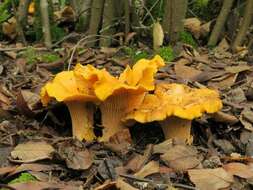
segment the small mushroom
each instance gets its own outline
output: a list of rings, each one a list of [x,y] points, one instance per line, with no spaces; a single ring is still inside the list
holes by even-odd
[[[161,57],[155,56],[152,60],[142,59],[135,64],[132,69],[128,66],[121,75],[117,78],[110,75],[107,71],[103,70],[97,70],[93,67],[83,67],[80,65],[77,66],[76,71],[79,70],[78,73],[82,75],[84,79],[95,82],[93,84],[94,91],[97,97],[101,101],[100,105],[99,105],[102,117],[103,135],[100,139],[100,141],[108,141],[113,135],[122,130],[124,126],[121,120],[125,115],[138,107],[142,102],[146,92],[154,89],[154,76],[158,69],[160,67],[164,65],[164,62]]]
[[[84,81],[79,77],[75,75],[73,71],[65,71],[58,73],[52,81],[47,83],[41,90],[41,101],[45,107],[53,97],[59,102],[64,102],[67,106],[71,116],[72,124],[72,130],[73,136],[80,140],[84,139],[88,141],[94,140],[95,136],[93,130],[93,115],[94,111],[91,102],[95,102],[98,101],[94,93],[91,89],[89,81]]]
[[[143,123],[155,121],[159,121],[163,130],[166,139],[173,138],[178,138],[184,140],[190,144],[192,142],[191,129],[191,120],[200,117],[204,113],[213,113],[219,111],[222,107],[222,103],[217,92],[213,90],[205,88],[197,89],[191,88],[185,85],[179,84],[172,84],[162,83],[157,85],[154,94],[146,94],[146,95],[142,103],[138,109],[133,111],[126,116],[123,120],[126,121],[134,120],[138,122]]]

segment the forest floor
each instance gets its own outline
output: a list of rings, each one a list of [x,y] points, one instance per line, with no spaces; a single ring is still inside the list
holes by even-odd
[[[98,190],[117,189],[127,190],[136,189],[189,189],[212,190],[224,189],[243,190],[252,189],[253,183],[253,73],[252,62],[244,60],[245,50],[235,55],[230,53],[225,43],[210,51],[202,47],[197,51],[189,46],[182,45],[180,50],[181,54],[172,62],[167,63],[156,75],[156,82],[165,81],[186,84],[192,87],[200,87],[205,86],[218,89],[224,106],[221,111],[212,115],[206,115],[193,121],[192,124],[193,144],[189,145],[170,139],[165,141],[160,126],[155,123],[151,123],[144,125],[137,124],[133,127],[118,134],[118,141],[106,143],[90,142],[81,142],[71,138],[71,123],[69,114],[64,104],[53,104],[47,107],[42,107],[39,95],[40,88],[59,71],[66,70],[68,66],[74,66],[74,63],[91,64],[98,68],[105,68],[114,75],[120,74],[127,64],[131,64],[130,58],[122,54],[122,48],[83,49],[74,54],[70,61],[66,49],[71,49],[75,44],[65,43],[63,47],[56,52],[59,59],[46,63],[45,59],[49,59],[53,56],[44,56],[46,52],[37,47],[36,53],[32,50],[24,50],[20,51],[19,47],[1,47],[0,60],[0,188],[5,189],[31,190],[54,189],[94,189]]]

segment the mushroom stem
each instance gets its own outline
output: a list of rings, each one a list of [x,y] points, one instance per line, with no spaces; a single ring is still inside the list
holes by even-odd
[[[94,110],[91,104],[87,103],[83,103],[76,101],[71,101],[66,103],[70,113],[72,122],[72,132],[73,136],[77,138],[78,140],[82,140],[84,139],[87,141],[91,141],[95,139],[95,135],[93,131],[93,116]]]
[[[191,144],[193,140],[191,133],[191,120],[182,119],[177,117],[171,117],[159,122],[160,123],[165,137],[165,139],[176,138],[180,139],[189,144]]]
[[[121,120],[125,114],[125,109],[127,106],[128,101],[124,101],[121,96],[114,96],[110,97],[104,102],[100,105],[100,110],[102,114],[101,113],[103,130],[103,135],[100,139],[100,141],[109,141],[110,137],[112,136],[123,129],[124,129],[124,126]]]

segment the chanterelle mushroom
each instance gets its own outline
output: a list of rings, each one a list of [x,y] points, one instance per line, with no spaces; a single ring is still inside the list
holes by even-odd
[[[88,141],[93,140],[95,137],[93,130],[93,112],[94,114],[93,108],[89,102],[96,102],[97,99],[94,93],[90,87],[89,81],[80,81],[82,79],[75,75],[73,71],[64,71],[59,73],[58,73],[52,81],[47,83],[41,90],[41,101],[43,105],[47,105],[52,98],[54,98],[60,102],[64,102],[67,106],[69,110],[71,116],[72,124],[72,130],[73,136],[80,140],[84,139]]]
[[[160,67],[164,65],[164,62],[161,57],[155,56],[152,60],[142,59],[135,64],[132,69],[128,66],[121,75],[117,78],[112,76],[104,70],[98,70],[93,67],[82,67],[81,65],[77,65],[75,72],[83,76],[84,79],[88,80],[93,81],[93,85],[94,91],[96,95],[101,102],[99,107],[100,107],[102,118],[103,132],[103,136],[99,139],[102,141],[108,141],[111,136],[123,129],[123,125],[121,121],[125,114],[135,109],[139,106],[142,101],[144,97],[146,92],[150,90],[154,90],[154,76],[158,69]]]
[[[191,120],[195,118],[199,117],[204,113],[213,113],[219,111],[222,107],[222,103],[217,92],[206,88],[200,89],[194,89],[182,84],[157,84],[154,94],[147,94],[144,99],[142,103],[138,109],[133,111],[127,115],[124,119],[124,121],[134,120],[143,123],[155,121],[160,121],[162,128],[164,132],[165,138],[179,138],[190,143],[192,142],[192,137],[190,133],[191,127]]]

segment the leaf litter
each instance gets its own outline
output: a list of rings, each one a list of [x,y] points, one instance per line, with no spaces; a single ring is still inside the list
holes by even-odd
[[[228,52],[225,40],[212,52],[203,51],[197,52],[188,47],[183,47],[181,55],[173,62],[160,69],[157,75],[157,83],[164,81],[181,83],[200,88],[205,86],[219,90],[224,105],[222,110],[215,114],[206,115],[192,122],[193,145],[187,145],[175,139],[169,139],[164,142],[162,132],[156,121],[145,126],[137,123],[133,127],[115,135],[108,143],[88,142],[80,142],[71,138],[70,119],[65,106],[54,102],[47,108],[43,108],[39,102],[38,95],[41,86],[52,77],[55,73],[66,69],[66,58],[61,57],[61,59],[51,63],[38,62],[30,65],[22,58],[17,58],[18,54],[10,52],[1,66],[0,79],[0,148],[1,154],[8,154],[0,161],[0,183],[6,183],[22,172],[30,172],[38,181],[29,182],[20,184],[14,184],[10,186],[19,189],[48,189],[52,188],[65,189],[98,189],[102,190],[111,189],[183,189],[217,190],[237,186],[243,182],[249,189],[253,179],[252,175],[253,151],[252,131],[253,96],[252,85],[253,78],[251,65]],[[121,58],[121,48],[95,50],[88,48],[75,55],[73,63],[77,60],[82,64],[91,64],[97,68],[105,68],[115,76],[122,72],[127,65],[132,64],[130,59],[125,57]],[[99,118],[94,117],[97,124],[95,128],[99,132]],[[74,45],[67,43],[65,47],[71,47]],[[200,34],[198,29],[196,36]]]

